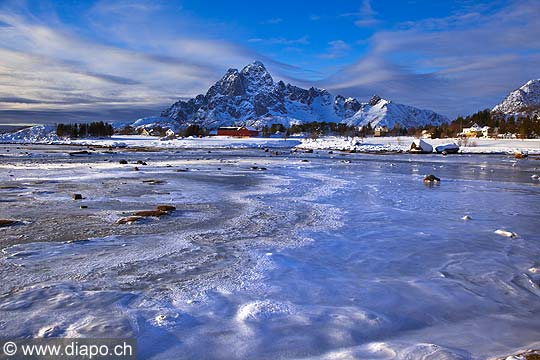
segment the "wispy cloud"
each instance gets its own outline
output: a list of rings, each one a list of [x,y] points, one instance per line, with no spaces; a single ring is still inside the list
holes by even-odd
[[[344,13],[339,16],[344,17],[349,17],[358,18],[354,22],[355,25],[359,27],[372,27],[380,24],[383,22],[377,18],[377,12],[373,8],[370,0],[363,0],[359,11],[355,12]]]
[[[54,18],[47,18],[42,14],[33,14],[18,3],[6,3],[0,7],[0,66],[0,107],[12,117],[18,110],[20,115],[34,111],[34,115],[39,111],[57,114],[60,110],[68,114],[104,114],[109,115],[126,114],[120,111],[109,111],[119,107],[137,109],[156,109],[167,105],[179,98],[190,97],[204,91],[231,66],[240,67],[256,59],[262,60],[277,73],[298,73],[299,69],[277,62],[250,49],[225,41],[169,31],[169,21],[177,21],[182,15],[180,8],[174,10],[180,12],[167,20],[166,15],[172,9],[164,9],[162,3],[146,2],[103,2],[95,3],[88,13],[79,15],[88,20],[89,30],[102,34],[100,39],[84,37],[78,29],[73,29]],[[288,41],[284,39],[273,39],[275,43],[292,44],[304,43],[308,38]],[[133,117],[148,115],[143,113],[130,113]],[[163,15],[160,22],[153,21],[157,15]],[[129,16],[117,16],[128,12]],[[141,28],[140,23],[148,24]]]
[[[530,79],[539,77],[540,56],[540,25],[536,15],[540,13],[540,3],[536,1],[514,2],[498,11],[482,15],[475,11],[452,15],[445,18],[427,19],[415,23],[401,24],[396,29],[378,32],[370,38],[368,52],[357,61],[321,83],[337,91],[365,98],[375,93],[399,101],[437,110],[448,115],[466,114],[495,104],[508,92]]]
[[[306,35],[299,38],[292,39],[282,38],[271,38],[267,39],[259,38],[253,38],[248,40],[248,42],[253,43],[261,43],[275,45],[308,45],[309,43],[309,37]]]
[[[268,19],[261,22],[261,24],[264,24],[273,25],[282,23],[285,20],[282,18],[270,18],[272,19]]]
[[[349,51],[352,47],[344,41],[342,40],[333,40],[335,41],[330,41],[328,44],[328,48],[326,53],[319,55],[320,58],[327,59],[333,59],[345,56]]]

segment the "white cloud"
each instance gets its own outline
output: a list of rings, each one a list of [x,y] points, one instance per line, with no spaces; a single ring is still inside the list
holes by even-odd
[[[402,102],[433,109],[448,115],[467,114],[493,105],[499,101],[510,91],[530,79],[539,77],[540,59],[540,23],[536,17],[540,12],[540,3],[536,1],[514,2],[498,11],[482,15],[475,11],[452,15],[445,18],[428,19],[414,23],[400,24],[397,29],[377,32],[370,40],[368,52],[354,64],[349,66],[322,82],[327,87],[350,95],[368,98],[374,93]]]
[[[319,55],[320,58],[327,59],[333,59],[345,56],[349,51],[352,47],[344,41],[342,40],[333,40],[335,41],[330,41],[328,44],[328,48],[326,53]]]
[[[0,107],[5,111],[56,111],[61,110],[79,112],[89,110],[107,112],[109,108],[119,107],[148,108],[162,107],[182,97],[190,97],[204,91],[231,66],[240,67],[256,59],[261,59],[274,69],[295,72],[294,68],[271,60],[253,51],[225,41],[169,31],[167,20],[151,23],[165,9],[151,2],[127,2],[98,2],[88,14],[80,14],[81,18],[87,18],[90,32],[101,34],[101,38],[87,38],[84,34],[57,21],[32,14],[22,7],[5,6],[0,9]],[[296,39],[290,43],[302,43],[307,39]],[[127,12],[130,16],[117,16]]]

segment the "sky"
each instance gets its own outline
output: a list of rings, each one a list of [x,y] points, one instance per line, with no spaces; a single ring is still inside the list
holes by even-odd
[[[230,68],[240,68],[256,60],[262,61],[274,77],[302,87],[315,86],[366,102],[374,93],[396,102],[434,110],[452,118],[494,106],[510,92],[529,80],[540,78],[540,1],[478,1],[408,0],[313,1],[275,0],[271,1],[141,0],[64,0],[60,1],[0,0],[0,124],[45,123],[102,120],[133,120],[145,116],[156,115],[173,102],[203,93]]]

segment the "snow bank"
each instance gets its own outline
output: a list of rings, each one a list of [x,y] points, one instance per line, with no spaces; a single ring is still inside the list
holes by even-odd
[[[296,147],[301,149],[324,150],[340,150],[362,152],[407,152],[411,143],[416,139],[412,137],[376,137],[366,138],[325,137],[317,139],[302,139],[302,143]],[[449,143],[449,139],[433,139],[421,140],[434,147],[443,149],[455,146],[459,146],[459,153],[474,154],[494,154],[498,153],[507,154],[513,154],[517,152],[526,152],[530,155],[536,155],[540,154],[540,139],[480,139],[455,139],[453,143]]]
[[[59,141],[60,139],[56,134],[56,125],[37,125],[27,128],[23,129],[13,133],[0,134],[0,143],[49,143]]]

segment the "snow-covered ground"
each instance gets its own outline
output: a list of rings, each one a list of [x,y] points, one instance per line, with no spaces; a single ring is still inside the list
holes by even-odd
[[[540,270],[540,181],[540,160],[517,160],[507,155],[472,155],[452,156],[395,154],[383,156],[369,154],[288,152],[278,155],[258,149],[200,150],[178,149],[91,149],[76,146],[0,145],[0,218],[13,218],[21,222],[15,226],[0,228],[0,337],[137,337],[140,359],[307,359],[487,359],[539,346]],[[158,218],[149,218],[135,224],[116,224],[117,220],[139,210],[150,210],[159,204],[175,205],[178,210]],[[439,185],[424,185],[423,176],[432,173],[443,179]],[[81,193],[83,200],[71,200],[72,193]],[[518,234],[514,237],[500,236],[506,232]],[[72,153],[85,148],[89,153]]]
[[[355,150],[359,152],[378,152],[382,151],[387,152],[408,151],[415,138],[411,137],[377,137],[357,138],[335,137],[325,137],[317,139],[304,139],[298,147],[305,149],[349,150]],[[470,139],[422,139],[427,143],[431,144],[434,148],[439,145],[454,143],[460,145],[460,153],[473,154],[506,153],[510,154],[519,151],[527,152],[530,154],[540,154],[540,139],[501,139],[479,138],[472,138]]]
[[[116,135],[109,138],[99,139],[62,139],[57,137],[50,126],[36,126],[10,134],[0,134],[0,143],[37,144],[65,144],[95,146],[154,148],[204,149],[261,148],[291,148],[327,150],[354,150],[358,152],[407,152],[415,138],[411,137],[375,137],[361,138],[339,137],[324,137],[316,139],[310,139],[302,137],[292,137],[285,140],[281,137],[259,138],[239,138],[220,136],[215,136],[200,138],[195,137],[162,141],[158,137],[134,135]],[[460,146],[459,153],[470,154],[481,154],[527,152],[531,154],[540,154],[540,139],[479,139],[423,139],[434,148],[439,145],[455,143]]]

